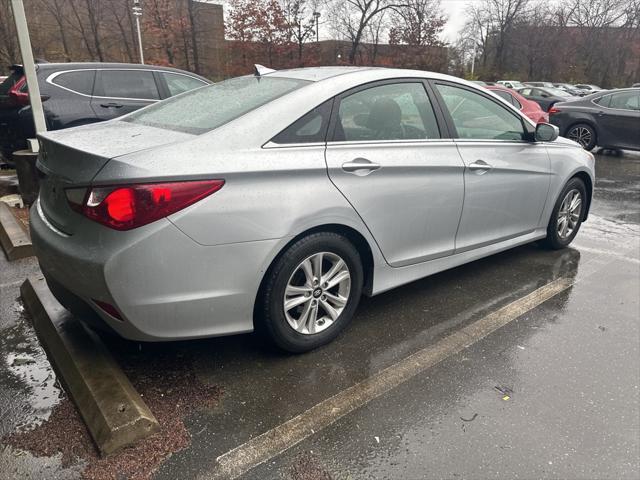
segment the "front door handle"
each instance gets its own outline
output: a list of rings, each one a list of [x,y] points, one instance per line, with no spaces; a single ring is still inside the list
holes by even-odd
[[[476,171],[477,174],[481,175],[487,172],[493,168],[491,165],[482,160],[478,160],[468,166],[469,170]]]
[[[372,172],[381,168],[382,167],[378,164],[370,161],[364,158],[357,158],[352,161],[343,164],[342,168],[345,172],[352,173],[356,175],[361,176],[367,175]]]
[[[122,108],[123,105],[122,104],[118,104],[114,102],[112,102],[108,103],[100,104],[101,107],[108,108]]]

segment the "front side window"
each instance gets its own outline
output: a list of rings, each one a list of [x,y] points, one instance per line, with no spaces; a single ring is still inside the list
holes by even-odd
[[[152,72],[141,70],[103,70],[99,72],[95,91],[94,95],[102,97],[125,98],[151,100],[156,100],[160,98],[156,83]]]
[[[366,89],[350,95],[342,99],[340,103],[334,136],[334,141],[412,140],[441,138],[434,111],[422,83],[406,83],[383,85]]]
[[[244,114],[306,85],[309,81],[289,78],[245,76],[231,79],[194,90],[133,113],[122,120],[128,122],[196,134],[201,134],[214,129]]]
[[[204,86],[206,83],[196,78],[186,75],[165,72],[160,73],[166,82],[170,95],[173,96]]]
[[[477,93],[461,88],[447,85],[437,84],[437,88],[442,97],[451,117],[459,137],[465,139],[525,140],[526,135],[522,121],[519,117],[494,101]]]
[[[528,96],[530,96],[532,92],[532,89],[530,88],[525,88],[520,91],[521,95]]]
[[[80,70],[82,71],[77,71],[62,73],[56,76],[52,81],[56,85],[66,88],[75,92],[91,96],[93,88],[95,75],[95,70]]]

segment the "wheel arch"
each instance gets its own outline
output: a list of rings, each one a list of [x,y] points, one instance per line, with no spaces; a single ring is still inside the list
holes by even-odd
[[[363,292],[366,295],[371,295],[373,288],[374,262],[373,252],[367,239],[359,232],[354,228],[343,224],[333,223],[328,223],[309,228],[292,237],[286,244],[282,246],[278,252],[273,258],[262,276],[254,301],[254,324],[256,316],[258,304],[265,286],[265,282],[272,269],[277,261],[289,247],[302,238],[315,233],[325,232],[338,234],[343,236],[349,240],[354,246],[361,257],[364,277]]]

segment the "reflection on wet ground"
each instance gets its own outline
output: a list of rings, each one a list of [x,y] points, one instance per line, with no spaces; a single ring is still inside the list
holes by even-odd
[[[203,384],[219,387],[225,392],[217,405],[190,413],[184,420],[191,437],[190,445],[167,460],[156,473],[157,479],[206,477],[216,457],[295,416],[326,399],[556,279],[569,278],[577,284],[463,352],[456,355],[247,474],[251,478],[403,478],[467,476],[486,477],[564,477],[574,469],[576,476],[621,478],[638,472],[639,440],[630,430],[638,424],[638,293],[640,241],[640,155],[597,156],[598,179],[591,215],[570,249],[552,252],[531,244],[445,272],[370,299],[364,299],[351,327],[334,343],[304,356],[287,356],[265,348],[254,335],[157,345],[141,345],[110,339],[121,361],[133,368],[161,357],[182,365],[189,358],[189,371]],[[12,319],[1,322],[0,358],[6,366],[0,374],[1,401],[9,406],[0,419],[0,434],[47,416],[59,393],[16,303],[17,279],[2,279],[2,298],[13,310],[2,307]]]

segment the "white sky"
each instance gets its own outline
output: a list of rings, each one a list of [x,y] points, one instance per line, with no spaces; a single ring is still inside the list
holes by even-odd
[[[447,15],[448,20],[444,27],[444,29],[441,37],[443,41],[446,41],[451,43],[455,42],[457,36],[465,22],[465,9],[468,4],[477,2],[480,0],[441,0],[441,5],[443,12]]]

